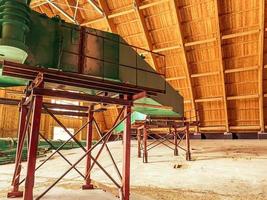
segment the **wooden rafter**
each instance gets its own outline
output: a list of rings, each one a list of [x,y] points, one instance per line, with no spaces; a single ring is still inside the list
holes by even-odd
[[[141,24],[142,32],[144,34],[148,49],[151,51],[153,50],[153,45],[152,40],[149,34],[149,31],[146,25],[144,16],[142,12],[139,7],[140,7],[141,3],[140,0],[135,0],[136,8],[136,10],[137,16]],[[157,69],[156,60],[156,56],[152,53],[150,53],[152,60],[153,66],[154,64],[154,69]]]
[[[260,128],[260,132],[264,132],[265,128],[264,121],[264,107],[263,102],[264,98],[263,89],[263,75],[264,65],[263,61],[264,45],[264,33],[265,29],[264,25],[265,11],[265,0],[260,0],[259,10],[260,8],[259,15],[259,23],[260,27],[259,38],[259,61],[258,78],[258,82],[259,100],[259,110]]]
[[[100,6],[104,13],[104,17],[106,22],[108,25],[110,31],[114,33],[117,33],[117,29],[113,21],[111,21],[113,20],[108,18],[108,17],[111,13],[110,9],[109,8],[106,0],[98,0]]]
[[[259,32],[258,28],[257,30],[247,31],[238,33],[223,35],[222,36],[220,35],[221,40],[226,40],[249,35],[258,34]],[[210,39],[201,40],[192,42],[184,43],[185,47],[193,46],[203,44],[212,43],[218,40],[217,38],[208,38]],[[171,50],[177,49],[181,49],[181,45],[172,45],[174,46],[162,47],[164,48],[153,49],[153,52],[161,52]]]
[[[181,29],[180,17],[178,12],[178,6],[176,0],[171,0],[170,3],[170,8],[172,8],[175,15],[174,19],[175,19],[177,25],[177,29],[179,40],[180,41],[182,42],[181,47],[182,54],[186,63],[185,71],[186,73],[187,81],[190,92],[191,102],[192,104],[193,116],[196,116],[197,114],[196,110],[195,97],[193,90],[192,82],[191,78],[191,74],[189,66],[186,52],[184,42],[184,40]]]
[[[108,16],[107,14],[103,17],[101,17],[97,19],[96,19],[83,23],[83,25],[94,24],[92,23],[97,23],[102,20],[106,18],[105,17],[109,18],[109,19],[121,16],[128,14],[133,13],[135,12],[135,8],[134,7],[130,7],[129,9],[121,11],[114,13],[110,13]],[[139,7],[139,11],[140,10],[146,9],[163,3],[170,1],[168,0],[160,0],[153,2],[140,5]],[[104,3],[106,3],[105,1]]]
[[[217,37],[218,51],[220,60],[219,61],[220,69],[220,73],[222,82],[223,92],[223,104],[225,116],[225,124],[227,134],[229,131],[230,133],[229,124],[228,112],[227,101],[226,91],[225,82],[225,78],[224,71],[225,71],[223,62],[222,49],[221,33],[220,29],[219,12],[218,4],[218,0],[214,0],[215,19],[216,21],[217,26],[216,33]]]

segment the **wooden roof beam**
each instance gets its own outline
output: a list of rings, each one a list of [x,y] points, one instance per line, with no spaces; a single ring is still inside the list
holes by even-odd
[[[104,14],[102,9],[98,6],[94,0],[87,0],[87,1],[99,14],[103,15]]]
[[[135,3],[136,13],[139,20],[141,24],[142,31],[145,37],[145,40],[147,44],[148,49],[151,51],[153,50],[153,45],[152,40],[149,34],[149,31],[146,25],[145,19],[143,14],[139,7],[141,4],[140,0],[135,0],[134,3]],[[150,53],[150,54],[152,58],[152,62],[154,66],[154,69],[158,69],[157,68],[156,56],[152,53]]]
[[[110,32],[117,33],[117,29],[113,21],[107,17],[111,14],[111,12],[109,8],[106,0],[98,0],[99,2],[99,4],[104,13],[102,14],[104,14],[104,18],[106,22],[108,25]]]
[[[191,78],[195,78],[204,77],[218,75],[221,73],[218,71],[214,71],[216,72],[209,72],[203,73],[191,74]]]
[[[218,39],[214,38],[210,38],[208,39],[202,40],[191,42],[186,43],[184,44],[186,48],[187,47],[193,46],[209,43],[214,42]]]
[[[203,44],[214,42],[218,41],[220,37],[221,41],[222,40],[230,39],[238,37],[240,37],[253,34],[259,33],[259,32],[258,28],[257,30],[248,31],[244,32],[231,34],[223,35],[221,37],[221,33],[219,37],[206,39],[205,40],[201,40],[192,42],[185,43],[184,46],[187,47]],[[159,52],[171,50],[176,49],[180,49],[181,47],[181,45],[179,44],[177,45],[176,45],[154,49],[153,52],[155,52],[159,53]]]
[[[134,6],[129,9],[114,13],[112,13],[110,12],[107,16],[107,13],[105,13],[105,17],[101,17],[84,23],[82,25],[84,26],[89,25],[94,23],[98,23],[100,21],[104,20],[105,18],[106,17],[110,19],[124,15],[132,13],[134,13],[136,10]],[[153,2],[142,5],[139,6],[139,10],[141,10],[155,6],[169,1],[170,0],[159,0],[154,2]]]
[[[238,37],[240,37],[250,35],[259,33],[260,30],[258,29],[254,30],[252,30],[243,32],[230,34],[224,35],[221,37],[222,40],[231,39]]]
[[[259,68],[260,67],[256,65],[256,66],[247,67],[243,67],[239,68],[229,69],[225,70],[225,74],[233,73],[240,72],[249,71],[258,70]]]
[[[225,116],[225,124],[227,134],[229,131],[230,133],[229,124],[228,110],[227,99],[227,93],[225,85],[225,81],[224,68],[225,68],[223,63],[222,48],[222,40],[220,27],[219,12],[218,4],[218,0],[214,0],[215,18],[217,27],[216,30],[217,39],[218,47],[219,59],[220,57],[219,63],[221,79],[222,87],[223,101],[223,105]]]
[[[265,0],[260,0],[259,10],[260,8],[259,21],[260,28],[259,37],[259,59],[258,78],[258,82],[259,100],[259,110],[260,128],[260,132],[264,132],[265,131],[264,116],[264,105],[263,100],[264,96],[263,91],[263,79],[264,61],[263,57],[264,51],[264,33],[265,29],[264,25],[265,13]]]
[[[254,94],[252,95],[245,95],[233,96],[229,96],[228,95],[227,100],[235,100],[250,99],[254,99],[259,98],[259,94]]]
[[[233,100],[251,99],[255,99],[259,98],[259,95],[257,94],[254,94],[250,95],[244,95],[232,96],[228,96],[227,99],[228,101]],[[205,98],[195,99],[196,104],[197,103],[206,102],[218,101],[222,101],[223,99],[223,97],[207,97],[209,98]],[[186,102],[184,103],[190,103],[193,101],[189,100]],[[267,98],[267,94],[263,94],[265,95],[263,96]]]
[[[179,39],[180,40],[178,41],[182,43],[181,48],[182,54],[184,58],[186,65],[185,69],[187,80],[186,78],[187,82],[189,88],[192,107],[193,115],[194,116],[197,118],[197,114],[195,100],[195,95],[193,91],[192,81],[191,78],[191,74],[190,69],[186,52],[184,42],[184,40],[181,29],[181,21],[179,13],[177,1],[175,0],[171,0],[170,3],[170,9],[171,7],[174,14],[174,18],[176,22],[177,26],[177,30]]]
[[[166,81],[173,81],[178,80],[182,80],[188,78],[185,76],[180,76],[178,77],[170,77],[166,78]]]
[[[223,98],[221,97],[211,97],[207,98],[195,99],[195,102],[198,103],[207,102],[218,101],[222,101]]]

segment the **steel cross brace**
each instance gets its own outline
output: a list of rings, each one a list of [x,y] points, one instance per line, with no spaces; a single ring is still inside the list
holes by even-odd
[[[93,161],[98,165],[109,178],[111,178],[108,173],[105,173],[105,169],[104,171],[102,167],[90,154],[92,151],[94,149],[101,143],[103,142],[106,143],[114,130],[126,119],[130,120],[131,112],[130,112],[126,115],[112,128],[95,144],[89,149],[85,151],[85,154],[78,159],[64,174],[60,177],[46,190],[40,195],[35,199],[38,200],[40,199],[50,190],[75,167],[87,156],[90,156]],[[129,187],[125,188],[125,186],[121,186],[124,187],[123,190],[127,189],[126,190],[126,195],[124,191],[122,200],[129,200]],[[114,183],[117,187],[121,187],[118,183],[117,185],[115,181]],[[129,134],[131,133],[129,132],[128,132]],[[128,175],[127,178],[129,178]],[[129,181],[125,181],[127,182]],[[130,183],[126,183],[128,184]]]
[[[47,113],[56,121],[58,125],[64,129],[67,134],[71,137],[72,135],[68,130],[57,118],[51,111],[44,106],[43,106]],[[95,162],[92,164],[97,164],[100,169],[102,169],[102,170],[113,182],[116,186],[120,186],[119,185],[107,172],[97,161],[98,156],[97,158],[95,158],[90,155],[87,155]],[[83,146],[74,136],[73,139],[80,147],[85,153],[86,151],[85,147],[83,147]],[[86,175],[85,180],[87,180],[89,178],[88,175],[91,174],[87,172]],[[90,189],[88,188],[84,188],[88,186],[88,185],[83,188],[84,189]],[[93,165],[90,167],[93,168]],[[89,125],[90,127],[90,124]]]
[[[178,132],[177,129],[179,127],[173,126],[174,130],[173,132],[172,129],[172,125],[169,129],[169,133],[168,133],[164,136],[154,133],[155,135],[159,137],[159,139],[153,137],[149,134],[146,126],[142,127],[143,133],[143,142],[141,142],[141,130],[137,129],[138,149],[138,156],[140,159],[141,155],[141,150],[143,150],[143,162],[146,163],[148,162],[148,151],[160,145],[163,145],[173,150],[174,150],[174,155],[178,157],[178,149],[179,149],[183,150],[186,154],[186,160],[191,160],[190,144],[189,133],[189,123],[184,123],[185,129],[182,131]],[[186,147],[184,148],[180,145],[181,143],[185,138],[186,142]],[[150,136],[154,141],[149,144],[147,144],[147,140]],[[167,142],[175,146],[173,148],[168,145],[164,143]],[[170,136],[173,136],[173,141],[170,141]],[[179,135],[183,132],[182,136]],[[159,142],[156,144],[154,143]],[[161,141],[158,140],[161,139]]]
[[[57,148],[47,139],[39,132],[39,134],[50,146],[53,150],[57,150]],[[59,151],[57,151],[58,154],[71,166],[72,166],[72,163]],[[85,178],[85,176],[76,168],[73,169],[82,177]]]
[[[78,130],[67,140],[61,145],[51,154],[34,170],[37,171],[39,169],[49,160],[57,153],[71,140],[81,131],[91,122],[89,121],[87,122]],[[18,185],[22,184],[25,180],[25,178],[21,180]]]

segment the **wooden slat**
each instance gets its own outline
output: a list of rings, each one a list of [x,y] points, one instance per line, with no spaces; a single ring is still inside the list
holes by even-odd
[[[259,98],[259,95],[257,94],[253,95],[246,95],[232,96],[227,97],[227,100],[234,100],[249,99],[255,99]]]
[[[188,47],[197,45],[209,43],[214,42],[218,39],[214,38],[211,38],[209,39],[202,40],[191,42],[185,43],[185,47]]]
[[[195,100],[196,103],[207,102],[218,101],[222,101],[223,98],[221,97],[214,97],[212,98],[211,96],[210,98],[206,98],[196,99]]]
[[[224,35],[220,38],[223,40],[230,39],[238,37],[246,36],[248,35],[255,34],[259,33],[259,29],[255,30],[247,31],[244,32],[236,33],[225,35]]]
[[[191,74],[191,78],[196,78],[201,77],[212,76],[220,74],[220,72],[218,71],[214,71],[216,72],[211,72],[201,73],[195,74]]]
[[[253,66],[249,67],[244,67],[240,68],[230,69],[225,70],[225,72],[226,74],[240,72],[250,71],[254,70],[258,70],[259,66]]]
[[[135,8],[134,7],[130,7],[132,8],[121,11],[113,13],[109,12],[109,14],[103,17],[101,17],[97,19],[91,20],[82,24],[83,25],[85,26],[91,24],[96,23],[105,19],[106,19],[106,17],[110,19],[121,16],[133,13],[135,12]],[[160,0],[153,2],[144,4],[139,6],[139,10],[143,10],[154,6],[170,1],[168,0]],[[105,2],[106,4],[106,0],[104,0]]]
[[[222,87],[223,99],[223,105],[225,116],[225,122],[226,132],[228,132],[230,131],[229,126],[228,110],[227,101],[227,97],[225,83],[224,68],[225,68],[223,63],[222,48],[221,33],[219,15],[218,0],[214,0],[215,18],[217,26],[216,29],[217,30],[216,33],[218,39],[217,44],[218,42],[218,52],[220,60],[219,61],[220,71]]]
[[[111,12],[107,4],[107,1],[105,0],[99,0],[99,3],[101,8],[105,14],[104,18],[106,22],[108,25],[110,32],[117,33],[117,30],[115,25],[112,20],[113,19],[109,19],[108,17],[111,13]]]
[[[181,80],[188,78],[186,76],[182,76],[180,77],[171,77],[165,79],[168,81]]]

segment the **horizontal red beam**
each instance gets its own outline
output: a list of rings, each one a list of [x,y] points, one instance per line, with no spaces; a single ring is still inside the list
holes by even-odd
[[[34,88],[33,91],[33,95],[40,95],[54,97],[69,99],[76,100],[94,102],[100,103],[113,104],[127,106],[132,106],[132,101],[121,99],[112,98],[108,97],[92,95],[79,93],[72,92],[66,91],[57,90],[47,89]]]
[[[44,73],[44,82],[48,82],[65,85],[83,88],[93,89],[103,91],[118,93],[131,95],[139,93],[145,91],[151,95],[155,95],[158,93],[164,93],[165,91],[160,89],[143,87],[131,84],[124,83],[113,81],[103,79],[77,73],[64,72],[56,70],[49,69],[37,67],[33,67],[28,65],[20,64],[7,61],[3,61],[3,75],[21,78],[32,80],[34,80],[39,73]]]

